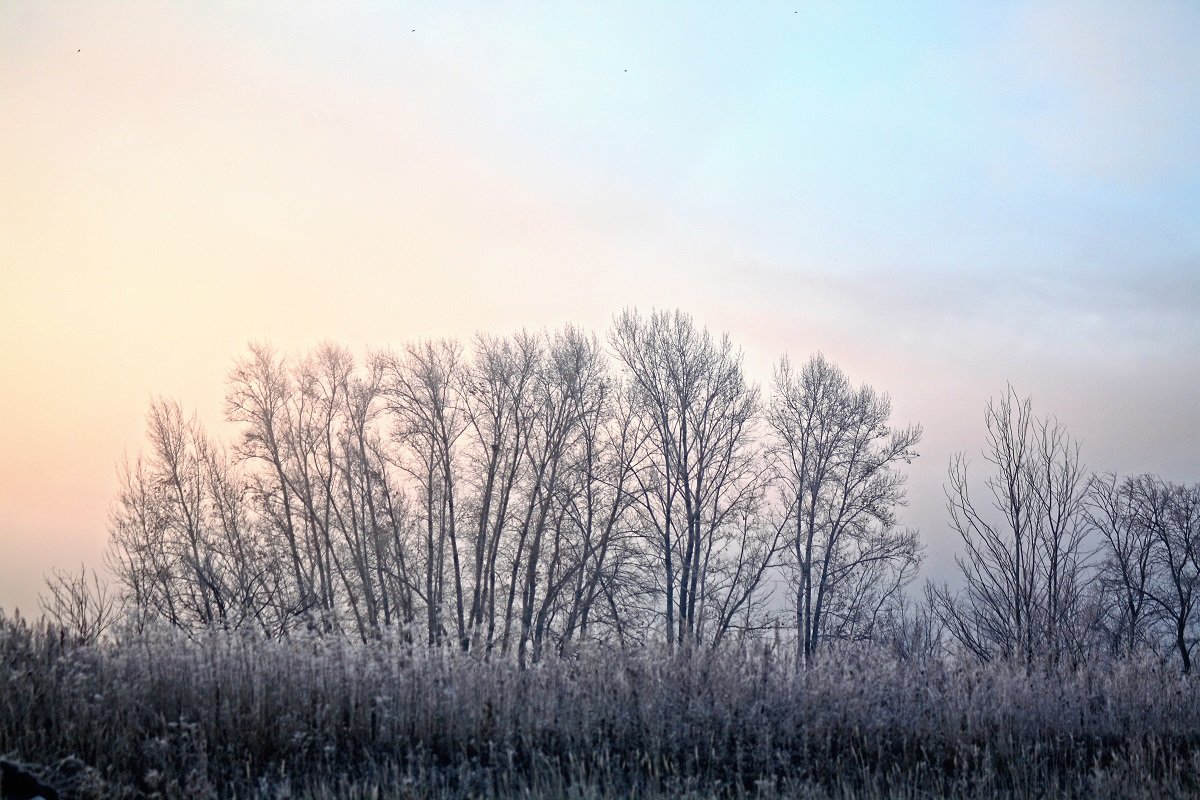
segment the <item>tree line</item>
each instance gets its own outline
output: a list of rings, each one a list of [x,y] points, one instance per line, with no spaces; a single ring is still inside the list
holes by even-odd
[[[172,400],[154,400],[147,415],[149,449],[120,470],[120,491],[111,516],[110,567],[135,612],[180,627],[253,627],[273,636],[306,626],[368,638],[391,626],[403,626],[415,639],[534,661],[547,652],[566,653],[590,638],[630,647],[656,638],[669,646],[716,646],[784,625],[798,630],[797,650],[809,658],[822,640],[872,638],[919,567],[921,552],[917,534],[896,525],[896,508],[904,499],[902,466],[914,457],[921,429],[890,426],[890,401],[867,386],[854,387],[839,368],[818,354],[797,369],[783,358],[766,394],[746,377],[741,354],[726,336],[715,336],[681,312],[625,312],[616,318],[604,341],[578,328],[459,341],[423,341],[358,359],[330,343],[293,359],[254,344],[229,373],[224,409],[240,433],[229,447],[218,444]]]
[[[251,628],[274,637],[302,628],[372,639],[393,628],[417,642],[533,662],[547,654],[568,655],[590,640],[629,649],[652,641],[673,649],[766,640],[794,648],[797,664],[808,664],[833,642],[872,642],[906,657],[1071,662],[1103,655],[1160,654],[1189,672],[1196,640],[1196,592],[1200,574],[1200,485],[1086,472],[1076,443],[1056,417],[1039,417],[1013,389],[986,406],[985,480],[970,480],[965,456],[951,460],[946,488],[949,523],[961,539],[959,590],[928,583],[915,600],[905,591],[919,570],[924,550],[918,532],[899,525],[907,463],[917,456],[921,427],[893,425],[888,395],[852,381],[820,353],[798,366],[781,357],[765,392],[746,376],[740,351],[681,312],[628,312],[619,313],[603,339],[580,329],[421,342],[359,358],[330,343],[292,358],[260,344],[235,361],[226,385],[225,412],[239,434],[228,446],[216,442],[172,400],[154,400],[147,414],[148,449],[120,469],[120,490],[110,518],[109,566],[135,625],[157,620],[181,628]],[[50,582],[50,615],[95,631],[98,607],[116,607],[99,586],[60,572]]]

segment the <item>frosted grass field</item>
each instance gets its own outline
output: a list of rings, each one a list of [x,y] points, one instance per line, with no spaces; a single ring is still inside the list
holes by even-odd
[[[8,618],[0,622],[0,755],[27,765],[70,797],[992,797],[996,796],[1189,797],[1200,791],[1200,697],[1195,680],[1152,662],[1098,662],[1078,671],[1031,671],[1005,665],[958,667],[937,663],[905,663],[875,652],[833,651],[807,672],[767,648],[676,654],[590,650],[571,660],[549,660],[523,672],[511,661],[481,661],[452,649],[413,648],[396,636],[363,645],[343,637],[297,636],[278,641],[216,631],[193,638],[165,629],[82,646],[51,630]]]

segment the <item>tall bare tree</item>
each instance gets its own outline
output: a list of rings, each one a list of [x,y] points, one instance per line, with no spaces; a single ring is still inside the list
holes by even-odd
[[[1011,387],[999,401],[989,401],[985,417],[988,438],[983,455],[996,471],[986,479],[988,502],[980,505],[973,494],[967,476],[967,463],[961,453],[951,461],[947,493],[951,524],[966,546],[965,554],[956,558],[965,580],[964,594],[956,599],[944,588],[938,591],[939,607],[949,630],[959,644],[979,658],[1057,659],[1066,653],[1077,655],[1087,635],[1084,590],[1086,575],[1087,492],[1089,481],[1080,464],[1078,446],[1054,417],[1036,418],[1029,399],[1020,399]]]
[[[567,512],[580,486],[571,482],[569,473],[584,429],[584,418],[592,413],[605,379],[606,368],[598,340],[575,328],[568,327],[547,340],[545,359],[532,388],[536,401],[535,422],[527,439],[528,458],[534,478],[528,509],[521,530],[520,541],[528,544],[521,595],[521,611],[518,661],[525,665],[528,645],[532,644],[537,658],[556,601],[576,564],[564,564],[565,536],[572,531],[567,522]]]
[[[267,345],[251,343],[249,356],[237,359],[228,379],[225,403],[226,419],[242,426],[236,451],[242,461],[251,467],[250,491],[262,521],[271,531],[272,546],[278,549],[290,575],[290,589],[279,599],[281,606],[286,605],[297,615],[304,615],[317,604],[313,565],[309,562],[301,530],[299,505],[294,495],[288,469],[294,459],[289,432],[294,426],[293,413],[294,383],[286,360]],[[253,469],[259,464],[265,465],[265,469]]]
[[[631,412],[625,387],[619,381],[609,378],[594,385],[592,395],[585,400],[580,418],[579,451],[573,469],[575,488],[567,502],[566,514],[578,531],[576,562],[559,645],[560,653],[577,641],[586,639],[604,617],[605,604],[596,605],[619,579],[622,556],[630,554],[629,521],[638,498],[635,477],[638,455],[644,443],[646,429],[638,424],[638,417]],[[609,615],[608,622],[619,629],[623,620]]]
[[[474,447],[467,454],[474,462],[477,528],[475,532],[472,598],[469,622],[472,646],[490,652],[495,641],[498,616],[496,600],[503,587],[499,580],[498,565],[506,530],[510,527],[518,481],[525,466],[531,416],[528,397],[541,363],[542,343],[534,336],[523,332],[507,339],[480,335],[476,340],[474,361],[463,377],[463,399]]]
[[[1143,493],[1140,487],[1147,479],[1136,481],[1109,473],[1094,476],[1089,489],[1087,511],[1089,523],[1102,539],[1101,557],[1098,565],[1101,597],[1101,616],[1098,622],[1107,634],[1112,653],[1131,656],[1150,643],[1157,611],[1151,598],[1151,582],[1155,573],[1153,529],[1138,514]]]
[[[1188,486],[1168,482],[1153,476],[1144,475],[1129,481],[1129,489],[1133,496],[1134,524],[1150,534],[1152,546],[1151,556],[1152,574],[1144,589],[1167,625],[1167,638],[1179,656],[1182,672],[1191,673],[1192,656],[1197,640],[1196,628],[1200,621],[1196,606],[1200,603],[1200,485]]]
[[[450,587],[453,592],[455,636],[462,646],[467,647],[463,576],[458,540],[457,451],[459,440],[469,424],[460,393],[462,385],[461,371],[465,368],[461,346],[451,341],[427,342],[410,345],[402,358],[391,357],[388,361],[387,393],[391,410],[397,417],[397,438],[417,460],[418,464],[406,468],[421,487],[424,502],[425,542],[425,577],[424,596],[427,613],[427,632],[430,643],[440,640],[445,633],[442,617],[447,555],[450,562]]]
[[[275,604],[277,583],[274,567],[261,544],[244,503],[244,486],[222,452],[211,444],[194,419],[186,419],[176,402],[161,399],[153,401],[146,419],[151,452],[120,471],[121,490],[111,518],[110,567],[126,590],[128,601],[143,613],[182,627],[207,626],[239,627],[250,624],[268,627],[279,621]]]
[[[656,582],[650,589],[662,599],[658,610],[668,646],[702,641],[705,615],[711,612],[713,555],[734,559],[733,572],[761,581],[764,570],[735,562],[762,553],[755,547],[736,553],[725,542],[736,535],[736,513],[761,494],[754,489],[762,474],[752,447],[759,392],[745,377],[740,356],[726,335],[717,339],[682,312],[655,312],[646,318],[629,309],[616,318],[609,338],[628,379],[635,409],[650,432],[645,441],[645,466],[638,471],[640,506],[646,526]]]
[[[904,477],[898,466],[911,463],[922,434],[919,425],[893,430],[889,425],[891,406],[889,398],[864,385],[855,389],[837,366],[818,353],[796,373],[785,356],[775,371],[774,390],[767,417],[774,436],[775,469],[790,522],[788,567],[791,572],[799,664],[811,662],[822,639],[870,637],[881,612],[897,598],[920,564],[921,551],[916,532],[896,529],[895,507],[904,503]]]

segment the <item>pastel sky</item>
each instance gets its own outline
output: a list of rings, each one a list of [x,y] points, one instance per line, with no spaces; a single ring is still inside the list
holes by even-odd
[[[852,376],[892,395],[897,422],[920,421],[926,430],[904,517],[930,546],[925,575],[951,578],[956,542],[947,527],[942,486],[949,455],[966,450],[982,468],[983,406],[1009,383],[1067,423],[1091,468],[1200,481],[1200,11],[1196,3],[782,3],[82,3],[0,2],[0,607],[34,611],[42,577],[53,565],[99,565],[119,459],[141,449],[147,401],[160,394],[178,398],[219,431],[225,373],[251,339],[299,351],[328,338],[359,350],[425,337],[578,323],[601,332],[623,306],[681,308],[744,346],[749,370],[765,385],[780,353],[801,361],[820,349]]]

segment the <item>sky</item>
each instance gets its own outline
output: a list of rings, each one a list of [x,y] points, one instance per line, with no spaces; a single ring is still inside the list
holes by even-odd
[[[621,308],[680,308],[742,346],[750,374],[765,386],[780,354],[799,362],[820,350],[852,377],[892,396],[896,424],[919,422],[925,431],[902,522],[920,529],[928,550],[924,576],[952,580],[957,539],[947,525],[943,487],[950,455],[965,451],[981,478],[984,405],[1009,385],[1067,425],[1088,468],[1200,482],[1200,5],[1190,2],[788,3],[86,3],[0,2],[0,608],[34,613],[44,574],[54,567],[100,567],[119,461],[140,451],[149,399],[173,396],[219,432],[226,373],[252,340],[297,353],[328,339],[361,352],[422,338],[578,324],[602,333]]]

